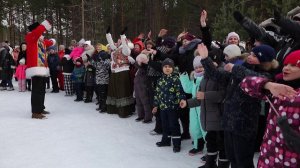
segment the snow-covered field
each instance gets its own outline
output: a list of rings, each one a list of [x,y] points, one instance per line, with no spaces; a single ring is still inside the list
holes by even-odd
[[[130,118],[122,119],[115,115],[105,114],[101,114],[95,110],[98,107],[93,103],[74,102],[75,97],[65,97],[63,92],[57,93],[50,93],[51,89],[47,90],[46,98],[45,102],[46,108],[51,113],[46,120],[31,119],[30,92],[18,92],[17,83],[14,81],[15,91],[0,91],[0,168],[106,168],[191,168],[195,168],[201,165],[200,160],[200,155],[190,156],[186,153],[192,148],[191,140],[182,141],[182,149],[180,153],[173,153],[172,147],[164,147],[160,148],[156,147],[155,143],[160,140],[161,136],[152,136],[148,133],[154,128],[154,122],[150,124],[144,124],[140,122],[135,122],[136,115],[131,116]]]

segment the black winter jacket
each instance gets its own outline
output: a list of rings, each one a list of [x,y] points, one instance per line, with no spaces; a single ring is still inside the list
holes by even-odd
[[[212,79],[226,87],[226,95],[224,101],[224,110],[222,120],[222,125],[225,131],[226,131],[246,137],[246,138],[256,136],[258,123],[258,120],[261,107],[260,100],[251,97],[247,95],[243,92],[239,86],[240,82],[247,76],[260,76],[257,72],[252,71],[242,66],[234,66],[231,73],[224,71],[217,70],[210,58],[207,58],[200,61],[205,69],[205,73]]]

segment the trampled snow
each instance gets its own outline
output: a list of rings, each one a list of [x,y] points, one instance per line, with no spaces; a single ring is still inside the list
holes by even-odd
[[[180,153],[173,153],[172,147],[156,147],[155,143],[161,140],[161,136],[153,136],[148,133],[154,128],[154,122],[148,124],[144,124],[140,122],[135,122],[136,114],[126,119],[119,118],[117,114],[101,114],[96,110],[95,99],[93,103],[74,102],[75,97],[65,97],[64,92],[56,93],[50,93],[51,89],[47,89],[45,104],[47,110],[51,112],[46,120],[31,119],[30,92],[18,92],[17,83],[14,81],[15,91],[0,91],[0,168],[196,168],[202,165],[199,158],[204,155],[189,156],[188,152],[192,147],[192,141],[188,140],[182,141],[182,149]],[[257,161],[257,154],[255,158],[255,164]]]
[[[172,147],[156,147],[155,143],[161,139],[161,136],[153,136],[148,133],[154,128],[154,122],[148,124],[144,124],[140,122],[135,122],[136,114],[128,118],[124,119],[120,118],[116,115],[106,114],[100,114],[96,109],[95,101],[92,103],[74,102],[75,97],[65,97],[64,92],[56,93],[50,93],[50,89],[47,90],[45,103],[46,109],[51,112],[46,120],[31,119],[30,92],[18,92],[17,83],[14,81],[15,91],[0,91],[0,168],[106,168],[195,168],[201,165],[200,160],[200,155],[193,156],[189,156],[188,152],[192,147],[191,140],[186,140],[182,142],[182,149],[180,153],[173,153]]]

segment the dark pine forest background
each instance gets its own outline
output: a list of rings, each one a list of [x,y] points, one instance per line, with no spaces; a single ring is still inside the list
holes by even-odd
[[[248,36],[234,20],[232,16],[233,11],[238,10],[258,23],[273,16],[273,11],[275,8],[280,10],[284,16],[290,10],[300,5],[299,0],[196,0],[0,0],[0,17],[1,21],[0,32],[0,41],[8,40],[11,44],[16,45],[21,43],[27,31],[27,26],[36,21],[40,22],[50,16],[53,20],[53,26],[52,31],[48,32],[47,36],[56,38],[60,44],[64,44],[68,45],[72,39],[78,40],[84,38],[92,41],[93,43],[100,42],[106,43],[105,36],[105,31],[108,25],[110,25],[113,36],[117,37],[125,26],[128,26],[127,36],[132,39],[141,32],[147,34],[150,29],[154,38],[162,27],[169,30],[168,34],[175,36],[184,30],[186,30],[198,36],[201,36],[199,29],[199,17],[202,9],[206,9],[208,13],[208,23],[213,29],[213,38],[221,42],[228,32],[235,31],[241,35],[242,39],[246,39]]]

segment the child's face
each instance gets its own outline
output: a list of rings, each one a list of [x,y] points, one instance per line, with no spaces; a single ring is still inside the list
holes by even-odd
[[[233,36],[228,39],[228,44],[234,44],[238,45],[239,43],[239,41],[237,37]]]
[[[147,50],[153,49],[151,48],[153,47],[152,44],[147,44],[146,46]]]
[[[140,52],[141,49],[139,45],[137,44],[135,44],[134,47],[134,51],[139,52]]]
[[[200,73],[204,71],[204,70],[203,66],[198,66],[200,67],[196,67],[195,70],[196,73]]]
[[[102,46],[101,45],[97,45],[96,48],[96,49],[98,52],[102,50]]]
[[[289,64],[284,66],[282,71],[283,73],[283,78],[285,81],[289,81],[293,80],[298,79],[300,78],[300,68],[298,66],[294,66],[294,65]]]
[[[169,65],[165,65],[164,67],[163,65],[163,73],[167,75],[171,74],[173,71],[173,67]]]
[[[185,39],[182,41],[182,46],[184,47],[188,45],[190,42],[189,40]]]
[[[77,61],[76,60],[76,65],[79,66],[81,65],[81,62]]]
[[[24,51],[27,49],[27,45],[25,44],[24,43],[21,47],[23,52]]]
[[[254,65],[256,65],[260,64],[260,62],[253,52],[251,52],[251,53],[247,58],[247,63]]]

